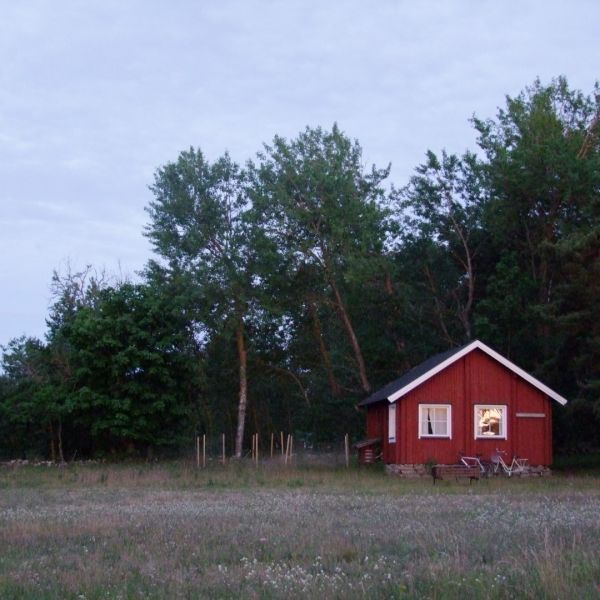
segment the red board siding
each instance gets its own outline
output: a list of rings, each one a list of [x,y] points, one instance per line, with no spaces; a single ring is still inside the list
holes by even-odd
[[[419,386],[397,401],[396,444],[388,444],[387,419],[387,402],[380,403],[368,408],[367,433],[369,437],[383,436],[384,460],[388,463],[422,464],[431,461],[443,463],[457,463],[459,452],[488,458],[498,449],[505,450],[510,461],[513,454],[528,458],[532,465],[548,465],[552,463],[551,444],[551,401],[541,392],[483,352],[475,350]],[[452,408],[452,438],[418,438],[418,404],[450,404]],[[498,404],[507,406],[506,439],[475,439],[474,420],[474,408],[475,404]],[[518,412],[529,416],[517,416]]]
[[[517,409],[515,413],[516,442],[515,453],[521,456],[528,458],[531,464],[543,464],[548,465],[552,463],[551,448],[552,444],[551,435],[551,406],[549,401],[525,382],[519,381],[517,385]],[[526,415],[537,415],[545,413],[546,417],[542,418],[535,416],[522,416]]]
[[[401,435],[402,440],[400,456],[398,462],[421,464],[432,461],[443,463],[456,463],[457,452],[456,441],[464,439],[464,419],[460,418],[460,413],[463,405],[464,385],[464,365],[462,360],[455,363],[414,390],[399,401],[403,404],[406,427]],[[442,438],[436,438],[418,439],[418,410],[419,404],[437,404],[452,404],[452,439]],[[461,449],[463,442],[458,442]]]
[[[390,444],[388,440],[388,409],[389,403],[387,401],[375,404],[370,407],[367,413],[367,438],[373,438],[380,437],[382,440],[383,461],[387,463],[394,463],[393,450],[396,444]]]

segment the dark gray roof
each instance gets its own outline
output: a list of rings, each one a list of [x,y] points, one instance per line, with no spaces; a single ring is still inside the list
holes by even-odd
[[[360,402],[357,406],[365,406],[385,400],[392,394],[408,385],[426,373],[462,350],[472,342],[460,347],[454,348],[431,357],[413,368],[403,375],[372,394],[368,397]]]

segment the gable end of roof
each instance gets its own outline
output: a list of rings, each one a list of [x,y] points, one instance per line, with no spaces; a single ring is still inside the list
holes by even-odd
[[[534,377],[480,341],[476,340],[464,346],[453,349],[430,358],[411,370],[401,377],[382,388],[361,402],[358,406],[366,406],[378,402],[386,400],[391,404],[396,401],[429,379],[476,349],[480,350],[545,394],[562,405],[568,403],[566,399]]]

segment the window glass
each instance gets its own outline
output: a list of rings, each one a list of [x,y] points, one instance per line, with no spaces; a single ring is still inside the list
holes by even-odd
[[[436,436],[443,437],[450,437],[450,406],[428,405],[420,405],[420,437]]]
[[[494,405],[477,405],[475,408],[475,436],[483,438],[505,437],[506,425],[506,407]]]

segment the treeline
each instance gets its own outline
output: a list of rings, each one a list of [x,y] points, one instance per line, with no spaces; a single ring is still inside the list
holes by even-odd
[[[145,233],[155,250],[138,283],[106,279],[89,269],[55,275],[46,339],[18,338],[3,348],[0,388],[0,454],[11,456],[38,454],[58,459],[106,454],[176,452],[198,432],[216,436],[225,431],[233,452],[240,456],[253,432],[289,431],[316,443],[363,432],[363,416],[355,408],[356,401],[436,352],[478,337],[572,400],[556,414],[555,443],[561,450],[584,450],[599,447],[600,407],[600,91],[597,85],[590,96],[571,89],[562,77],[549,85],[537,82],[506,102],[492,120],[473,119],[479,148],[461,155],[429,152],[406,186],[396,187],[388,181],[389,168],[364,167],[361,147],[335,126],[330,130],[308,128],[292,140],[277,137],[242,167],[227,154],[212,162],[193,147],[156,171]]]

